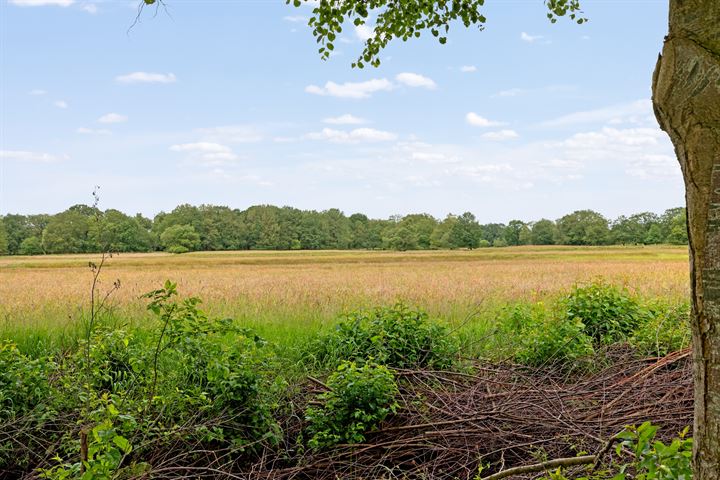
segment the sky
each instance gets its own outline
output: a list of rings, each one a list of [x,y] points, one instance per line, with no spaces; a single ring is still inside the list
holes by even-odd
[[[78,203],[91,203],[93,187],[100,186],[100,207],[151,216],[183,203],[224,205],[242,209],[258,204],[287,205],[304,209],[340,208],[347,214],[361,212],[377,218],[424,211],[442,219],[448,213],[473,212],[482,223],[557,218],[574,210],[591,208],[611,218],[642,211],[660,212],[683,204],[682,178],[671,144],[653,117],[650,86],[652,73],[667,27],[667,0],[583,0],[582,5],[589,22],[581,26],[565,20],[550,24],[542,0],[486,0],[486,29],[452,26],[445,46],[428,35],[408,42],[394,41],[382,52],[380,68],[351,69],[369,29],[346,26],[329,61],[322,61],[307,23],[312,6],[295,8],[280,0],[166,0],[167,9],[146,9],[134,27],[138,1],[0,0],[0,213],[56,213]]]

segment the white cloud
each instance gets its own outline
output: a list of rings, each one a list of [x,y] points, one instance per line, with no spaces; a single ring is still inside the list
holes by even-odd
[[[513,97],[522,95],[528,92],[527,91],[527,90],[519,88],[510,88],[512,89],[503,90],[492,96],[497,97]]]
[[[98,120],[99,123],[122,123],[128,120],[128,116],[115,113],[109,113],[100,117]]]
[[[82,6],[82,10],[83,10],[91,14],[95,14],[99,11],[96,5],[92,3],[90,3]]]
[[[221,144],[210,142],[197,142],[172,145],[170,151],[190,153],[190,159],[195,163],[207,167],[215,167],[231,165],[235,164],[239,157],[234,153],[230,147]]]
[[[305,91],[312,94],[342,98],[350,98],[359,99],[368,98],[374,93],[380,91],[386,91],[390,90],[394,87],[391,82],[385,78],[380,79],[373,79],[362,82],[348,82],[341,84],[329,81],[322,87],[314,85],[310,85],[305,88]]]
[[[529,43],[533,43],[544,38],[543,36],[539,35],[531,35],[525,32],[521,32],[520,38],[524,41]]]
[[[67,109],[68,107],[68,105],[66,101],[61,100],[57,100],[52,104],[56,107],[62,109]]]
[[[652,102],[648,99],[641,99],[633,102],[606,107],[593,110],[582,111],[576,112],[566,115],[541,123],[541,126],[548,127],[560,127],[571,126],[579,124],[596,123],[610,123],[614,124],[629,123],[635,124],[654,123],[652,107]]]
[[[604,127],[598,130],[577,133],[559,142],[548,142],[540,148],[558,154],[551,167],[577,169],[579,164],[582,168],[604,169],[614,169],[625,173],[630,176],[658,180],[680,180],[680,169],[673,153],[672,146],[666,134],[656,127],[624,128]]]
[[[111,134],[111,131],[106,129],[93,129],[82,127],[80,127],[75,131],[80,134],[93,135],[106,135]]]
[[[405,85],[412,87],[421,87],[425,88],[432,89],[436,88],[436,83],[430,78],[419,74],[408,72],[404,72],[399,74],[395,77],[398,82]]]
[[[677,160],[674,156],[659,154],[645,154],[637,157],[630,162],[630,167],[626,169],[626,173],[631,176],[639,177],[643,179],[677,179],[680,175],[680,168]]]
[[[345,125],[364,124],[368,122],[365,119],[348,114],[344,114],[337,117],[330,117],[323,119],[324,123],[336,125]]]
[[[158,83],[165,84],[177,82],[176,76],[172,73],[159,73],[137,72],[127,74],[118,76],[114,79],[120,83],[130,84],[139,83]]]
[[[349,131],[342,131],[329,128],[325,128],[321,131],[307,134],[306,138],[313,140],[325,140],[337,143],[348,143],[377,142],[392,141],[397,139],[397,135],[393,133],[369,128],[360,128]]]
[[[193,143],[188,143],[172,145],[169,149],[176,152],[191,152],[214,153],[224,153],[231,152],[230,147],[216,143],[210,142],[197,142]]]
[[[10,4],[23,7],[48,6],[56,6],[67,7],[75,3],[74,0],[9,0]]]
[[[468,73],[475,72],[477,71],[477,67],[473,65],[463,65],[460,69],[461,72]]]
[[[488,132],[481,135],[481,138],[488,140],[495,141],[502,141],[514,139],[518,138],[519,136],[517,132],[513,130],[509,129],[504,129],[498,131]]]
[[[206,128],[201,128],[196,130],[205,139],[212,142],[239,143],[252,143],[261,141],[264,135],[251,125],[228,125]]]
[[[481,116],[473,112],[466,113],[466,122],[473,126],[486,128],[489,127],[495,127],[505,125],[505,122],[492,121]]]
[[[307,23],[309,20],[309,18],[305,16],[300,15],[296,15],[294,16],[285,16],[284,15],[283,20],[294,23]]]
[[[66,155],[59,156],[46,153],[27,151],[16,151],[0,150],[0,159],[7,160],[11,160],[23,162],[46,163],[54,162],[60,160],[65,160],[70,158]]]
[[[29,93],[29,95],[37,96],[46,95],[48,92],[46,90],[40,89],[34,89],[27,93]]]
[[[362,41],[366,41],[371,38],[374,34],[374,30],[371,26],[364,24],[360,25],[354,26],[356,36]]]

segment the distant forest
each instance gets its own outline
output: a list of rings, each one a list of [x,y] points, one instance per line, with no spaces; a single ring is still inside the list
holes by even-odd
[[[360,213],[347,216],[338,209],[317,211],[267,205],[253,206],[245,210],[209,205],[195,206],[184,204],[167,213],[163,212],[150,219],[138,214],[132,217],[113,209],[102,211],[86,205],[76,205],[58,214],[17,215],[11,214],[0,217],[0,254],[25,255],[67,253],[167,251],[177,253],[199,250],[310,250],[333,249],[375,249],[408,250],[474,248],[532,245],[682,244],[687,244],[685,208],[670,208],[661,214],[645,212],[610,220],[591,210],[579,210],[555,220],[543,219],[532,223],[514,219],[507,224],[497,223],[479,224],[474,215],[468,212],[439,219],[427,214],[413,214],[382,219],[371,219]]]

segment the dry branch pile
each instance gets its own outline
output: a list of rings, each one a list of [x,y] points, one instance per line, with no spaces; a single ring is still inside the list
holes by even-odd
[[[628,425],[650,420],[661,426],[660,437],[672,437],[692,422],[693,406],[691,364],[688,351],[684,350],[660,359],[639,360],[618,352],[607,368],[585,376],[564,374],[558,369],[531,369],[515,365],[476,366],[473,374],[427,371],[399,371],[403,409],[379,430],[369,435],[366,443],[359,445],[342,445],[324,453],[303,452],[297,448],[296,439],[303,429],[302,410],[320,388],[316,382],[310,383],[294,405],[295,415],[289,415],[285,428],[287,443],[279,449],[266,450],[258,462],[228,464],[219,459],[204,466],[156,465],[153,477],[182,475],[232,478],[273,479],[416,479],[472,479],[477,475],[479,465],[485,465],[482,476],[519,466],[533,464],[549,459],[597,453],[602,450],[608,439]],[[538,474],[529,474],[509,478],[531,478]],[[605,461],[614,453],[608,448]]]

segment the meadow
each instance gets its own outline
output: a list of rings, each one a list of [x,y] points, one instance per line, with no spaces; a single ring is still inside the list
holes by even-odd
[[[0,478],[175,478],[202,473],[204,478],[297,478],[427,478],[427,471],[452,471],[450,478],[480,478],[480,470],[501,471],[507,464],[498,451],[510,451],[518,466],[534,459],[535,434],[549,458],[575,456],[577,448],[598,452],[594,461],[610,479],[619,466],[606,459],[601,440],[638,421],[662,419],[666,428],[659,438],[676,443],[678,472],[689,472],[690,442],[672,437],[691,421],[692,401],[688,356],[688,261],[685,247],[517,247],[446,251],[394,252],[373,251],[165,253],[113,255],[101,262],[98,254],[0,258]],[[601,406],[603,416],[590,437],[575,438]],[[478,428],[476,411],[494,411],[491,421]],[[97,276],[94,317],[89,313],[94,271]],[[386,456],[374,456],[377,445],[393,445]],[[640,439],[640,431],[628,430],[629,443]],[[672,368],[652,368],[652,362],[678,364]],[[647,459],[631,456],[623,461],[639,465]],[[465,424],[469,429],[445,429],[441,426]],[[562,423],[552,412],[565,411]],[[643,427],[652,439],[655,426]],[[428,460],[406,463],[407,457]]]
[[[601,278],[610,283],[625,286],[641,296],[679,303],[689,296],[687,248],[671,246],[593,247],[514,247],[471,250],[398,252],[376,251],[278,251],[202,252],[175,255],[163,253],[114,255],[106,261],[100,279],[99,293],[106,292],[117,279],[122,287],[111,295],[107,303],[112,320],[141,327],[149,318],[141,294],[160,287],[167,278],[177,283],[181,295],[202,297],[204,309],[214,316],[230,317],[273,340],[292,342],[306,339],[345,312],[402,301],[425,310],[435,319],[465,328],[484,328],[491,324],[498,309],[508,304],[543,302],[557,297],[573,286]],[[87,316],[92,275],[87,262],[99,262],[99,254],[80,255],[22,256],[0,257],[0,337],[23,343],[45,343],[73,337],[81,320]]]

